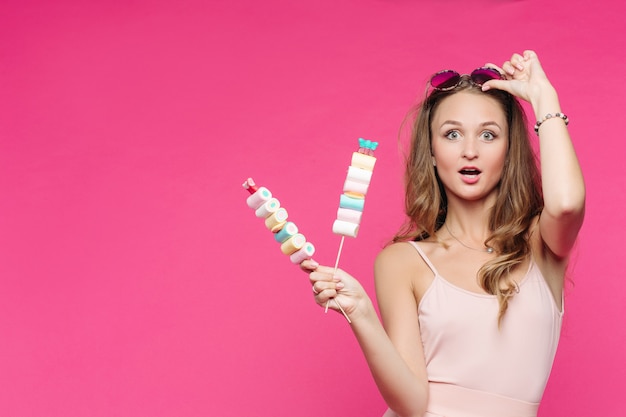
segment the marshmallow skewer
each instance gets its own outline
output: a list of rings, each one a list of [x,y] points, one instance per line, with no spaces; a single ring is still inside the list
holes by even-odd
[[[356,239],[358,233],[365,201],[365,196],[368,190],[376,160],[374,153],[379,143],[361,138],[358,138],[359,146],[358,151],[353,153],[351,162],[343,189],[343,193],[340,197],[340,202],[337,217],[332,227],[333,233],[342,235],[334,267],[334,274],[336,274],[346,235]],[[325,311],[327,312],[329,304],[327,301]]]
[[[306,241],[305,236],[298,231],[298,227],[292,221],[287,221],[289,216],[287,210],[281,206],[279,200],[273,197],[271,192],[267,188],[257,186],[252,178],[248,178],[242,186],[249,191],[251,195],[247,199],[247,203],[250,208],[254,210],[257,217],[265,219],[265,225],[274,235],[275,240],[280,243],[282,253],[290,257],[291,263],[298,264],[307,259],[310,259],[315,251],[313,244]]]
[[[273,197],[271,192],[267,188],[257,186],[252,178],[248,178],[242,185],[244,189],[248,190],[250,194],[246,201],[249,207],[255,211],[255,215],[260,218],[264,218],[266,227],[274,234],[275,239],[280,245],[281,252],[285,255],[289,256],[291,262],[295,264],[299,264],[305,260],[311,259],[315,251],[314,245],[306,240],[305,236],[299,232],[298,227],[292,222],[288,220],[288,213],[286,209],[280,206],[279,200]],[[352,323],[340,304],[335,300],[335,302],[349,323]]]

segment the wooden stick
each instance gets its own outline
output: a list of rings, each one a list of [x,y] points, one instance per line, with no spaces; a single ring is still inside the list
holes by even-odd
[[[336,274],[338,267],[339,261],[342,251],[343,245],[345,240],[345,236],[342,235],[341,242],[340,240],[340,245],[338,251],[335,264],[334,267],[334,274],[332,275]]]
[[[345,237],[346,236],[342,235],[334,267],[333,278],[338,270],[338,266],[343,246],[345,239]],[[350,324],[351,322],[346,314],[340,305],[337,301],[333,299],[348,321]],[[325,313],[327,313],[329,307],[330,299],[326,302],[325,309]]]
[[[348,322],[349,323],[351,324],[351,320],[350,319],[346,313],[338,302],[337,300],[333,299],[333,300],[337,305],[340,310]]]

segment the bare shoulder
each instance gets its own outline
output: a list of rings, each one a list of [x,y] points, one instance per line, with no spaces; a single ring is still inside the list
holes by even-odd
[[[418,267],[424,264],[414,247],[409,242],[398,242],[385,247],[377,256],[375,262],[375,270],[377,275],[382,274],[386,280],[392,280],[397,284],[399,281],[408,279]],[[384,278],[382,276],[378,278]]]
[[[411,244],[407,242],[399,242],[388,246],[381,251],[378,255],[375,262],[375,279],[377,295],[379,299],[386,294],[397,296],[396,292],[399,290],[404,291],[410,291],[412,295],[418,301],[432,280],[433,275],[429,267]]]

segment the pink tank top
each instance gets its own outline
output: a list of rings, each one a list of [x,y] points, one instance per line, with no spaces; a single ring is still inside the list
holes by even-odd
[[[544,278],[535,262],[531,260],[527,274],[519,284],[519,292],[511,299],[500,328],[496,325],[499,308],[496,296],[471,292],[455,286],[442,277],[416,242],[410,242],[434,273],[434,280],[420,301],[418,311],[420,327],[429,381],[433,383],[444,383],[474,390],[487,392],[531,403],[540,403],[550,373],[559,339],[562,320],[562,315]]]

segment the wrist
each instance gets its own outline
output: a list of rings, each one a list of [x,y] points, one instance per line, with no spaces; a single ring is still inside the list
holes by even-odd
[[[378,320],[378,317],[376,311],[370,298],[366,295],[359,300],[355,305],[355,308],[351,310],[348,314],[353,325],[358,324],[369,321],[373,319]]]
[[[556,89],[547,81],[535,86],[531,92],[530,99],[529,101],[535,114],[536,119],[542,118],[545,114],[550,113],[560,112],[560,106]]]
[[[535,134],[539,134],[539,129],[541,125],[545,122],[553,118],[558,118],[562,119],[566,127],[569,123],[569,120],[567,116],[563,113],[559,112],[553,113],[555,114],[550,113],[546,114],[541,120],[537,120],[537,121],[534,127]]]

